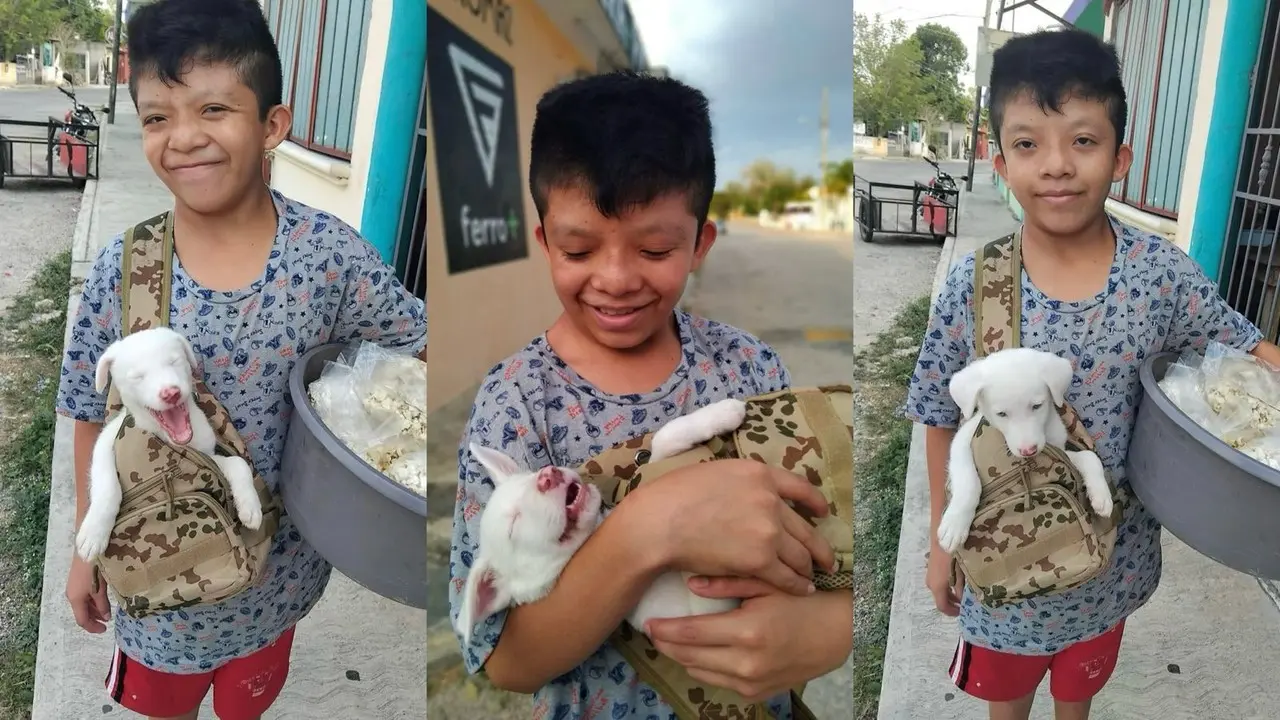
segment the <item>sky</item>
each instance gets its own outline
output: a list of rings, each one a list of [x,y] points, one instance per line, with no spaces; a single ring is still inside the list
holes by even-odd
[[[969,73],[960,80],[964,87],[972,88],[975,84],[973,73],[975,64],[978,27],[986,8],[987,0],[910,0],[909,4],[898,0],[855,0],[853,9],[864,15],[873,16],[878,13],[885,19],[900,19],[906,22],[909,34],[919,24],[933,23],[945,26],[956,32],[969,49]],[[1035,8],[1024,6],[1005,14],[1000,28],[1017,32],[1030,32],[1043,28],[1057,27],[1058,23]],[[1040,4],[1047,10],[1061,16],[1072,4],[1072,0],[1041,0]],[[996,10],[999,6],[999,0],[992,0],[992,24],[994,27]]]
[[[819,176],[819,114],[823,86],[829,89],[829,118],[828,161],[845,160],[852,156],[852,15],[848,0],[631,0],[630,6],[651,65],[667,66],[671,76],[702,90],[710,99],[717,159],[717,186],[740,179],[743,168],[760,158],[794,169],[799,176]]]

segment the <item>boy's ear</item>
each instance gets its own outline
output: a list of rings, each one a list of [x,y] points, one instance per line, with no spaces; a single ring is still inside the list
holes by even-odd
[[[269,110],[264,123],[266,133],[264,145],[265,149],[269,151],[275,149],[288,138],[293,122],[292,110],[284,105],[277,105]]]
[[[1128,144],[1121,144],[1117,148],[1115,169],[1113,173],[1113,182],[1119,182],[1125,178],[1133,162],[1133,150]]]
[[[540,247],[547,256],[548,260],[550,259],[549,247],[547,242],[543,225],[540,224],[535,227],[535,237]]]
[[[703,223],[695,242],[694,255],[692,270],[698,269],[713,245],[718,236],[718,230],[715,222],[709,219]]]
[[[1007,183],[1007,169],[1003,155],[1003,153],[997,150],[993,158],[993,167],[1003,180]]]

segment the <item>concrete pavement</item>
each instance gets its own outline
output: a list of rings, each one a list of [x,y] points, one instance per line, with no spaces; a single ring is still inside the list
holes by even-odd
[[[268,720],[419,720],[425,716],[425,612],[409,608],[370,593],[335,571],[324,599],[298,627],[288,682],[275,706],[264,716]],[[112,634],[89,635],[75,625],[64,597],[65,579],[70,564],[74,514],[74,489],[72,477],[72,422],[59,416],[55,437],[49,530],[47,540],[33,720],[77,720],[111,713],[116,709],[102,689],[112,645]],[[141,131],[126,90],[121,86],[116,125],[105,128],[101,179],[86,186],[73,247],[73,276],[83,277],[99,248],[128,225],[170,207],[173,198],[151,172],[141,153]],[[78,282],[70,299],[69,315],[74,315],[79,295]],[[213,718],[210,699],[206,698],[202,718]]]
[[[1116,673],[1093,704],[1092,720],[1233,718],[1243,720],[1275,718],[1280,711],[1280,689],[1275,680],[1280,661],[1280,611],[1254,578],[1229,570],[1194,551],[1166,532],[1163,537],[1164,575],[1159,589],[1149,604],[1129,619]],[[880,720],[968,720],[987,716],[983,704],[957,691],[946,672],[958,639],[956,621],[937,612],[924,583],[928,527],[928,487],[921,427],[913,435],[896,569],[893,606],[879,712]],[[935,293],[952,261],[1017,226],[990,183],[988,171],[975,182],[974,192],[965,199],[961,220],[961,235],[944,250],[935,279]],[[1047,681],[1041,686],[1032,718],[1053,717]]]

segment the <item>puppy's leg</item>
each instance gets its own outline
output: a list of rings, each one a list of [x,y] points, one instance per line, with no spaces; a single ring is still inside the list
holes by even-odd
[[[239,519],[249,529],[258,529],[261,525],[263,514],[260,500],[253,483],[252,471],[244,458],[234,457],[213,456],[215,461],[228,481]]]
[[[957,432],[951,444],[947,472],[951,497],[939,523],[937,534],[940,547],[948,553],[953,553],[962,547],[970,533],[971,526],[981,498],[982,484],[975,465],[971,445],[980,416],[975,416],[965,423]]]
[[[107,425],[99,435],[93,447],[89,472],[89,505],[76,537],[76,549],[79,556],[87,562],[92,562],[107,548],[118,514],[122,498],[114,452],[114,443],[121,423],[117,420]]]
[[[1098,455],[1091,451],[1067,451],[1068,457],[1081,474],[1091,506],[1098,515],[1104,517],[1109,516],[1113,509],[1113,502],[1112,491],[1107,481],[1104,467]]]
[[[730,398],[709,405],[685,416],[671,420],[656,433],[652,442],[650,462],[661,460],[688,450],[714,437],[737,429],[745,419],[746,405],[742,400]]]

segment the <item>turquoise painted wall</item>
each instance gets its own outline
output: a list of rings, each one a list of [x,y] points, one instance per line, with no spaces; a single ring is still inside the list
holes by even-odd
[[[1240,151],[1247,120],[1251,70],[1255,62],[1265,22],[1266,0],[1229,0],[1215,85],[1215,93],[1209,132],[1214,151],[1206,153],[1200,182],[1189,253],[1212,280],[1217,282],[1222,259],[1229,250],[1226,235]]]
[[[1104,36],[1105,24],[1105,14],[1103,10],[1103,0],[1091,0],[1074,21],[1074,26],[1078,28],[1089,32],[1100,38]]]
[[[360,231],[380,252],[385,262],[392,263],[408,174],[426,64],[426,3],[422,0],[393,0],[391,28],[384,70],[362,215]]]

